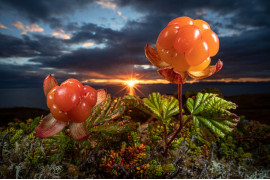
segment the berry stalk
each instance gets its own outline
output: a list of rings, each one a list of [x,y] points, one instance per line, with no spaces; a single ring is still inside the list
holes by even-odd
[[[184,125],[183,121],[182,106],[182,85],[181,81],[182,82],[180,78],[182,77],[178,77],[178,93],[179,109],[179,123],[180,125],[176,132],[174,134],[172,138],[167,142],[166,143],[167,139],[165,142],[166,146],[164,153],[165,158],[168,154],[168,150],[169,146],[171,143],[181,131],[182,130]]]

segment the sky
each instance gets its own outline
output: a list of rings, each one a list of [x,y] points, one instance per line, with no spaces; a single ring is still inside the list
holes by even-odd
[[[197,1],[165,0],[80,0],[76,1],[70,0],[29,0],[25,1],[19,0],[0,0],[0,89],[33,88],[42,87],[43,80],[48,74],[52,74],[60,83],[69,78],[75,78],[92,86],[113,85],[117,86],[133,74],[135,78],[140,79],[142,84],[161,84],[166,83],[147,59],[144,54],[144,48],[147,43],[155,47],[155,43],[159,34],[169,21],[180,16],[188,16],[194,19],[202,19],[208,22],[212,30],[216,32],[220,41],[220,49],[217,55],[212,58],[211,64],[215,64],[219,58],[224,64],[223,69],[215,75],[200,81],[209,83],[226,82],[270,82],[270,8],[270,1],[264,0],[203,0]],[[190,78],[188,83],[195,83]]]

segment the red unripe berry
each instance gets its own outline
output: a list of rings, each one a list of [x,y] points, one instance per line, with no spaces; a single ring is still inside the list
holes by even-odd
[[[96,105],[97,99],[97,91],[93,88],[87,85],[85,85],[83,89],[83,98],[89,103],[91,107],[94,107]]]
[[[53,104],[50,109],[51,112],[53,116],[56,120],[67,122],[71,120],[70,119],[67,114],[66,112],[60,110],[58,106],[55,104]]]
[[[83,84],[79,81],[76,79],[68,79],[62,83],[61,86],[72,86],[76,88],[77,88],[81,95],[83,92]]]
[[[71,110],[78,105],[78,104],[80,100],[80,94],[81,94],[79,89],[73,86],[61,86],[55,91],[54,100],[55,104],[59,107],[59,109],[66,112]]]
[[[92,107],[88,102],[86,99],[82,98],[79,104],[74,108],[70,111],[68,112],[68,116],[70,117],[72,121],[76,123],[80,123],[86,121],[89,116],[90,116]]]

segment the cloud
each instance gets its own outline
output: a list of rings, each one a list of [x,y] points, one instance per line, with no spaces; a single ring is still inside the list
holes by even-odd
[[[129,73],[139,74],[142,81],[147,83],[156,82],[162,83],[161,78],[144,55],[144,46],[148,43],[154,46],[159,33],[167,24],[171,19],[184,15],[194,18],[201,18],[206,20],[220,36],[220,50],[216,57],[212,57],[212,65],[220,58],[225,64],[222,70],[213,76],[201,81],[206,82],[268,82],[270,75],[270,63],[269,59],[270,55],[269,49],[270,45],[269,22],[269,13],[266,9],[267,5],[266,1],[251,2],[246,4],[242,1],[236,2],[231,0],[227,1],[208,1],[204,0],[200,1],[188,1],[184,2],[174,1],[145,1],[141,0],[135,1],[126,0],[122,1],[115,0],[110,2],[117,5],[107,4],[106,6],[106,1],[99,1],[104,7],[112,10],[120,16],[123,16],[121,8],[129,7],[141,13],[140,19],[132,20],[127,20],[123,28],[116,30],[99,26],[91,22],[78,23],[70,20],[60,21],[58,17],[68,13],[72,13],[79,9],[84,7],[61,1],[56,1],[51,10],[45,1],[37,1],[33,2],[36,6],[37,11],[30,11],[30,8],[18,3],[9,2],[14,7],[21,12],[24,16],[31,17],[34,19],[48,21],[56,27],[61,23],[61,28],[54,28],[58,29],[53,36],[44,34],[30,34],[24,35],[20,38],[9,35],[0,34],[0,57],[28,57],[33,68],[27,67],[15,69],[18,66],[8,67],[9,73],[1,67],[0,72],[14,78],[26,80],[26,77],[19,78],[23,75],[29,75],[33,80],[38,80],[42,81],[42,78],[33,78],[34,77],[40,77],[39,73],[35,74],[34,71],[37,70],[43,75],[47,73],[54,73],[59,81],[72,77],[82,80],[90,80],[93,82],[100,82],[107,83],[113,79],[117,81],[123,80]],[[103,48],[97,48],[100,44],[104,44]],[[86,6],[88,3],[78,2]],[[194,83],[193,79],[187,82]],[[49,21],[54,18],[54,23]],[[30,81],[25,86],[31,85]],[[38,85],[37,81],[32,84]],[[249,21],[250,12],[252,15]],[[60,2],[64,4],[62,8]],[[59,12],[55,11],[59,7]],[[92,48],[82,48],[87,46]],[[14,79],[10,81],[16,83]],[[23,70],[27,70],[27,74]]]
[[[17,29],[22,30],[22,34],[27,34],[27,32],[42,32],[45,30],[37,25],[38,24],[24,25],[22,22],[18,21],[13,21],[13,24]]]
[[[96,25],[97,24],[89,23],[85,23],[81,26],[73,26],[74,30],[76,27],[76,31],[72,33],[71,39],[66,42],[72,44],[73,44],[85,42],[89,41],[93,42],[97,44],[107,43],[107,44],[111,42],[120,42],[121,36],[121,32],[112,30],[113,29],[101,27]]]
[[[94,43],[92,42],[87,42],[82,45],[84,47],[90,47],[94,45]]]
[[[74,2],[73,0],[56,0],[52,2],[48,2],[47,0],[29,0],[23,3],[19,0],[5,1],[7,0],[0,0],[1,4],[6,6],[10,8],[18,14],[34,23],[42,21],[51,24],[51,23],[56,27],[58,27],[57,23],[61,24],[61,20],[59,20],[59,17],[66,14],[73,13],[78,10],[88,7],[88,5],[93,3],[95,1],[82,0],[75,3]]]
[[[55,31],[51,34],[54,36],[61,37],[59,38],[66,39],[70,39],[70,33],[64,33],[66,32],[62,29],[59,29]]]
[[[0,28],[3,29],[8,29],[5,25],[1,24],[0,23]]]
[[[122,13],[119,9],[119,8],[116,3],[112,0],[99,0],[95,2],[98,4],[103,8],[111,9],[112,10],[118,14],[118,16],[123,17],[121,18],[125,21],[127,21],[127,17],[122,15]]]
[[[101,5],[102,9],[103,8],[111,9],[115,11],[117,7],[117,4],[113,3],[115,2],[111,0],[99,0],[95,2],[100,5]]]
[[[0,57],[33,57],[44,56],[48,57],[53,56],[59,56],[63,54],[67,49],[62,39],[60,39],[39,34],[33,34],[31,38],[27,35],[23,35],[22,38],[15,37],[10,35],[5,35],[0,33]]]

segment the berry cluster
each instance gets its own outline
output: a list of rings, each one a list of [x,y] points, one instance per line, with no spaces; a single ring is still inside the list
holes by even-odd
[[[188,71],[200,71],[205,69],[209,65],[211,60],[210,57],[215,56],[219,49],[219,40],[217,36],[210,28],[208,23],[200,19],[194,20],[188,17],[179,17],[169,22],[168,26],[163,29],[159,35],[156,43],[156,47],[159,55],[161,59],[173,67],[175,71],[179,72]]]
[[[76,123],[80,123],[86,120],[89,116],[91,112],[92,107],[96,106],[97,98],[97,91],[93,88],[87,85],[83,86],[82,83],[75,79],[69,79],[65,81],[59,86],[56,86],[50,90],[47,96],[47,105],[51,112],[54,118],[60,121],[68,122],[70,120]]]

